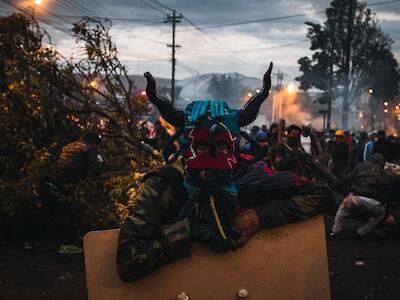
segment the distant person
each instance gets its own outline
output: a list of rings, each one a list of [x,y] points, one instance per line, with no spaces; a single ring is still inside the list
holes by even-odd
[[[72,142],[64,147],[55,165],[53,172],[46,177],[42,184],[39,196],[43,206],[34,223],[30,238],[24,244],[24,248],[28,250],[37,245],[42,237],[47,222],[58,214],[68,209],[68,203],[62,202],[61,198],[65,195],[70,195],[73,191],[77,183],[89,175],[98,176],[105,172],[105,166],[104,161],[98,150],[101,143],[101,137],[96,131],[88,131],[83,135],[79,141]],[[82,252],[82,248],[74,244],[78,240],[76,229],[68,220],[64,220],[62,231],[59,235],[63,245],[60,246],[59,253],[65,254]]]
[[[359,136],[354,135],[353,140],[355,141],[354,156],[354,163],[355,165],[360,163],[364,161],[363,158],[363,152],[365,145],[368,141],[368,133],[363,131],[359,133]]]
[[[329,165],[330,170],[336,177],[340,178],[344,175],[346,167],[348,166],[348,157],[349,153],[348,150],[348,146],[344,140],[345,134],[343,130],[336,130],[335,137],[334,141],[330,141],[328,144],[330,157],[331,157]]]
[[[268,141],[269,147],[272,147],[276,145],[279,139],[279,125],[276,123],[272,123],[269,130],[267,139]]]
[[[305,152],[313,156],[314,157],[318,157],[320,151],[318,146],[317,141],[312,131],[312,125],[309,121],[303,125],[302,129],[302,133],[300,137],[300,141],[303,148]]]
[[[256,136],[256,134],[260,131],[260,127],[256,125],[255,125],[251,128],[250,133],[250,138],[251,136],[254,140]]]
[[[271,149],[271,153],[272,163],[274,167],[277,171],[291,171],[297,175],[301,175],[301,169],[299,160],[300,158],[295,154],[299,151],[304,152],[304,150],[300,142],[301,128],[295,124],[291,124],[287,129],[286,141],[279,142]]]
[[[388,143],[386,139],[386,136],[385,131],[381,130],[380,129],[377,133],[376,137],[376,141],[373,146],[373,150],[372,152],[373,154],[378,153],[385,157],[385,159],[387,159],[388,149]]]
[[[268,130],[267,125],[263,124],[261,127],[261,130],[266,133],[268,133]]]
[[[355,142],[351,133],[349,132],[351,131],[346,130],[344,133],[344,141],[347,145],[348,149],[348,171],[352,170],[354,166],[354,161],[355,155],[354,150],[355,152]]]
[[[250,143],[245,144],[243,151],[244,154],[248,154],[253,156],[257,155],[257,154],[261,156],[261,160],[263,160],[267,157],[269,146],[268,148],[267,133],[262,130],[261,130],[256,134],[255,138],[255,142],[256,141],[260,148],[261,153],[257,153],[252,144]]]
[[[377,133],[376,131],[371,131],[369,134],[369,141],[365,144],[363,154],[363,161],[368,161],[371,156],[373,153],[374,145],[376,141],[376,137]]]
[[[261,130],[256,134],[256,138],[255,139],[258,144],[260,147],[262,152],[261,154],[264,159],[267,154],[268,150],[269,147],[267,138],[267,134],[265,131]]]

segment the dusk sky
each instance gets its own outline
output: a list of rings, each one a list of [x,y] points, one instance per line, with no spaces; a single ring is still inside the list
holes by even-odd
[[[216,72],[220,73],[237,72],[248,76],[261,77],[269,61],[274,61],[276,72],[279,68],[285,75],[285,82],[290,82],[299,74],[297,60],[304,55],[310,55],[309,44],[306,39],[307,26],[304,21],[324,22],[325,14],[317,13],[329,6],[330,0],[315,1],[309,0],[224,0],[220,1],[210,0],[159,0],[86,0],[42,0],[42,4],[35,9],[35,14],[47,22],[61,29],[67,30],[78,17],[90,13],[95,16],[112,18],[112,37],[118,48],[121,60],[126,64],[131,74],[140,74],[147,70],[160,77],[171,77],[171,48],[165,47],[172,39],[172,24],[164,24],[165,15],[171,12],[166,8],[171,8],[184,15],[181,23],[177,25],[176,42],[182,46],[177,52],[176,57],[177,61],[176,76],[179,79],[191,76],[197,73],[207,73]],[[400,61],[400,1],[390,3],[380,0],[366,1],[376,14],[384,31],[390,34],[395,43],[392,50]],[[51,36],[53,44],[65,55],[79,57],[79,52],[74,40],[67,34],[42,23]],[[4,2],[12,3],[18,7],[27,9],[35,0],[0,1],[0,14],[5,15],[17,10]],[[275,20],[249,23],[245,22],[275,17]],[[245,24],[207,28],[216,25],[223,25],[244,22]],[[284,18],[298,14],[308,14],[304,16]],[[192,24],[204,29],[198,31]]]

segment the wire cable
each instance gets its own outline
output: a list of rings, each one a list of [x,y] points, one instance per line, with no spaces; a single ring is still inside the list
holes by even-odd
[[[237,22],[228,23],[222,24],[210,25],[199,27],[199,29],[212,29],[224,27],[243,25],[255,23],[268,22],[281,20],[302,17],[311,16],[315,15],[324,14],[326,10],[321,10],[323,11],[319,11],[310,13],[305,13],[297,14],[282,16],[266,18],[252,20]],[[395,3],[399,3],[400,1],[400,0],[394,0],[390,1],[386,1],[374,3],[367,4],[367,8],[369,6],[377,6],[390,4]],[[187,30],[182,30],[179,32],[188,31],[192,31],[196,29],[185,29]]]

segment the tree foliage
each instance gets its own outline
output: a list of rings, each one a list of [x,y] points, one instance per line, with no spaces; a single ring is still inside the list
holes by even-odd
[[[243,93],[245,88],[240,82],[238,76],[224,75],[213,75],[210,81],[209,87],[207,92],[216,99],[220,100],[224,100],[229,103],[235,103],[241,97]]]
[[[370,87],[377,86],[376,90],[380,93],[379,97],[385,97],[390,98],[398,94],[400,79],[398,65],[391,52],[391,46],[393,42],[389,35],[382,31],[378,21],[374,16],[370,9],[366,8],[366,4],[353,0],[334,0],[326,11],[326,21],[322,24],[307,22],[305,23],[310,26],[307,35],[311,43],[310,49],[314,51],[312,57],[302,57],[298,61],[302,75],[296,78],[300,83],[300,88],[304,90],[314,88],[321,89],[324,93],[320,100],[325,103],[337,95],[343,99],[343,126],[347,127],[347,117],[348,109],[354,100]]]
[[[108,177],[100,180],[89,179],[82,182],[62,200],[74,202],[75,213],[85,214],[83,219],[94,224],[117,222],[121,220],[132,201],[130,197],[139,184],[140,174],[160,163],[159,154],[144,144],[137,138],[138,122],[142,113],[147,109],[148,102],[146,98],[137,94],[134,84],[127,75],[127,70],[118,59],[118,53],[109,33],[111,24],[106,24],[94,19],[83,19],[74,25],[72,32],[83,53],[79,59],[65,58],[50,44],[50,38],[32,18],[19,14],[15,14],[8,17],[0,18],[0,112],[0,134],[2,138],[0,145],[0,217],[5,215],[9,216],[39,206],[41,201],[37,197],[41,179],[49,172],[63,145],[77,139],[85,129],[96,129],[104,135],[101,151],[111,171]]]
[[[38,179],[46,169],[52,155],[60,143],[64,143],[77,134],[78,128],[75,123],[64,118],[65,109],[60,92],[50,83],[54,68],[57,68],[58,60],[56,55],[52,48],[43,42],[47,35],[33,19],[20,15],[14,15],[10,17],[0,19],[0,75],[1,79],[0,110],[0,134],[1,138],[0,149],[0,210],[5,211],[12,214],[17,207],[22,204],[21,199],[30,201],[38,192],[39,183]]]

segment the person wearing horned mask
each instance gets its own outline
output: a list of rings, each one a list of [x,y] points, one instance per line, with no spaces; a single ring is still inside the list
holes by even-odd
[[[257,116],[260,106],[268,96],[271,83],[272,62],[263,79],[263,89],[250,99],[243,108],[238,110],[232,109],[223,101],[195,101],[188,105],[184,111],[176,110],[168,100],[158,96],[156,92],[156,82],[150,73],[146,73],[148,98],[158,108],[163,118],[178,129],[169,144],[179,141],[179,151],[170,156],[164,156],[168,166],[154,170],[144,176],[136,202],[121,227],[118,243],[117,256],[117,267],[120,278],[125,282],[133,281],[152,272],[171,261],[189,256],[191,244],[195,241],[203,243],[216,252],[234,251],[245,244],[259,228],[270,228],[306,219],[329,209],[333,203],[331,192],[326,187],[315,184],[290,172],[279,173],[272,170],[256,156],[252,157],[239,154],[239,138],[245,138],[257,147],[257,142],[239,129],[252,123]],[[183,168],[177,166],[182,162]]]

